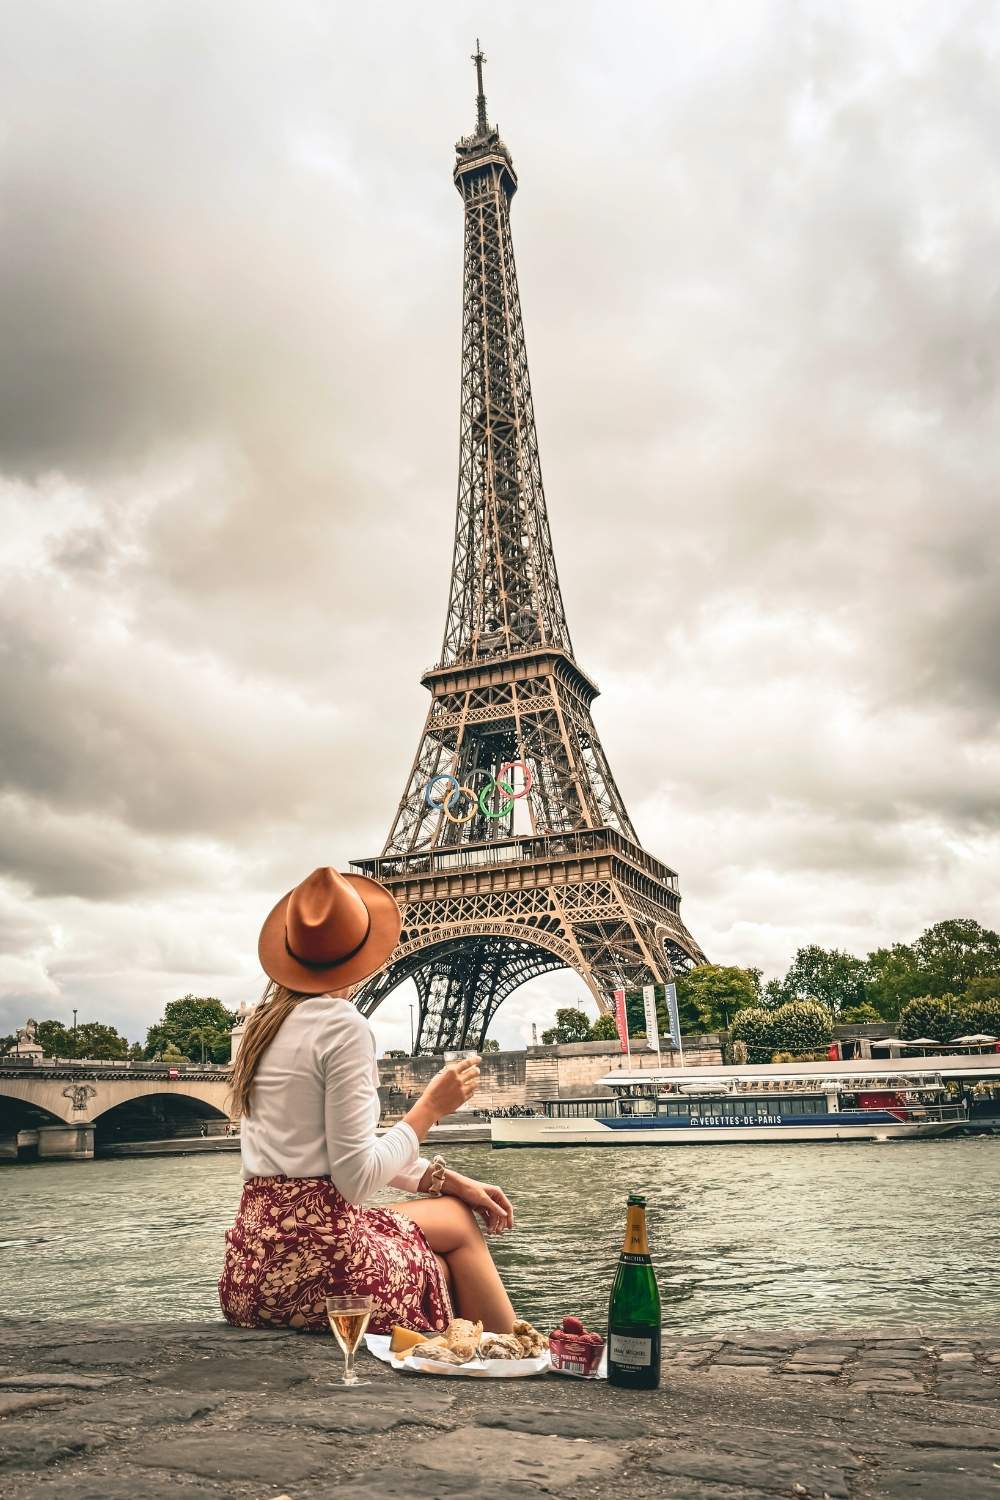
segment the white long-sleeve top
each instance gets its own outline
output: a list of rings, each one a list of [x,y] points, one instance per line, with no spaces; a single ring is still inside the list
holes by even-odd
[[[400,1121],[380,1136],[375,1134],[380,1115],[375,1043],[370,1025],[348,1000],[323,996],[299,1002],[289,1014],[261,1058],[253,1080],[249,1114],[241,1122],[242,1177],[328,1177],[346,1200],[359,1205],[386,1185],[414,1192],[429,1163],[419,1155],[419,1143],[412,1127]]]

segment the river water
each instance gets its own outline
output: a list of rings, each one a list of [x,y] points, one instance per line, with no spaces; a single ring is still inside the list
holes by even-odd
[[[448,1162],[457,1169],[499,1183],[515,1203],[515,1231],[492,1243],[517,1311],[546,1327],[569,1311],[601,1326],[623,1226],[625,1193],[635,1188],[648,1194],[650,1234],[667,1327],[678,1332],[919,1326],[929,1330],[995,1325],[995,1273],[1000,1261],[1000,1139],[970,1138],[904,1143],[491,1152],[487,1146],[451,1147]],[[203,1156],[18,1165],[0,1167],[0,1314],[95,1318],[203,1318],[218,1315],[215,1289],[225,1228],[232,1222],[240,1191],[238,1153]]]

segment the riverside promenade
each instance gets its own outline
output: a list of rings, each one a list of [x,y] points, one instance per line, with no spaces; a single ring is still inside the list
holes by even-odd
[[[658,1392],[625,1392],[555,1376],[508,1382],[399,1376],[364,1353],[358,1370],[373,1383],[353,1392],[336,1384],[341,1359],[331,1337],[232,1330],[222,1323],[79,1323],[7,1319],[0,1327],[0,1490],[7,1500],[200,1500],[411,1500],[466,1496],[479,1500],[522,1500],[541,1495],[610,1500],[766,1500],[766,1496],[845,1500],[979,1500],[1000,1496],[1000,1326],[979,1336],[785,1334],[703,1339],[664,1339],[664,1384]]]

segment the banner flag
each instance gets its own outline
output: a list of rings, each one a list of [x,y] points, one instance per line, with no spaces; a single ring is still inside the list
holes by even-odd
[[[615,1014],[615,1021],[622,1052],[630,1053],[627,1012],[625,990],[619,989],[614,991]]]
[[[666,986],[666,999],[668,1015],[670,1024],[671,1042],[673,1047],[682,1053],[682,1047],[677,995],[676,984],[672,982]]]
[[[642,990],[644,1006],[647,1041],[658,1053],[660,1049],[657,1012],[656,1014],[656,987],[652,985],[645,985]]]

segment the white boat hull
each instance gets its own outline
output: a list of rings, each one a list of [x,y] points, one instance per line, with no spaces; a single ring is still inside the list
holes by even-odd
[[[684,1125],[672,1128],[644,1125],[639,1121],[609,1125],[599,1120],[537,1117],[498,1119],[491,1121],[491,1145],[496,1149],[523,1147],[665,1146],[864,1141],[926,1138],[951,1133],[958,1127],[956,1121],[896,1121],[874,1120],[869,1123],[802,1123],[718,1126]]]

